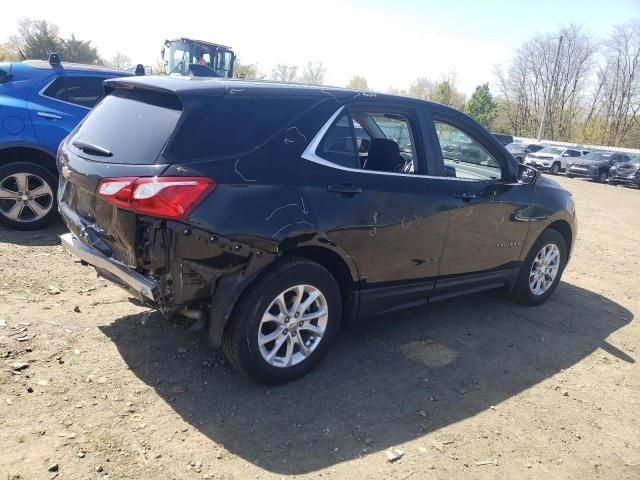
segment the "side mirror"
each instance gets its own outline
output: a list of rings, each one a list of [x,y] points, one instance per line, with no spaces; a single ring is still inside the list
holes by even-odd
[[[517,179],[519,183],[526,185],[533,184],[537,179],[539,175],[539,171],[531,167],[523,164],[519,164],[517,172]]]

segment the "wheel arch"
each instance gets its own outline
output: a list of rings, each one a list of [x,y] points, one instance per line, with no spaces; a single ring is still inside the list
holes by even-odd
[[[30,162],[36,164],[45,168],[53,174],[57,176],[57,171],[55,155],[46,149],[31,144],[15,143],[0,146],[0,166],[18,162]]]
[[[573,232],[568,222],[564,220],[556,220],[549,225],[546,229],[552,229],[557,231],[563,236],[567,248],[567,252],[571,252],[573,244]]]
[[[358,275],[354,265],[350,266],[344,258],[338,253],[331,249],[320,246],[309,245],[296,247],[291,248],[282,252],[281,258],[292,256],[302,257],[317,263],[327,269],[332,275],[336,281],[341,292],[343,309],[341,324],[345,325],[354,317],[357,306],[357,281]]]

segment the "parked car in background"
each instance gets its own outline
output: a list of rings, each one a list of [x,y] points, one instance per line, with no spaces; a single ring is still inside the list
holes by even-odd
[[[610,152],[606,151],[592,151],[583,156],[573,160],[568,166],[566,173],[569,178],[578,177],[586,177],[604,184],[610,174],[610,170],[616,163],[626,163],[630,160],[629,156],[623,153]]]
[[[531,166],[543,171],[548,171],[553,174],[557,174],[561,171],[565,171],[571,161],[576,158],[582,156],[582,152],[578,150],[555,146],[547,146],[537,152],[528,154],[525,158],[525,165]]]
[[[640,155],[635,155],[626,162],[621,162],[614,164],[611,168],[607,182],[613,185],[632,185],[640,188]]]
[[[60,63],[57,55],[53,55],[49,62],[37,60],[11,63],[0,63],[0,222],[8,227],[24,230],[37,229],[46,224],[56,213],[57,173],[55,159],[57,148],[61,141],[105,94],[102,83],[106,79],[133,75],[135,72],[76,64]]]
[[[514,142],[513,136],[508,134],[495,133],[491,134],[504,146],[508,145]]]
[[[527,143],[510,143],[505,147],[514,157],[519,163],[524,163],[524,160],[527,154],[531,153],[535,153],[546,146],[541,144]]]
[[[61,236],[64,247],[105,276],[167,315],[179,312],[192,318],[209,318],[209,334],[235,368],[259,382],[281,383],[303,376],[323,358],[340,327],[361,318],[471,292],[506,287],[516,301],[532,306],[546,301],[557,287],[575,241],[577,227],[573,199],[560,185],[516,161],[481,125],[457,110],[431,102],[388,95],[364,96],[353,90],[232,80],[187,80],[168,77],[149,77],[105,81],[109,94],[64,141],[58,153],[60,213],[72,233]],[[475,157],[448,158],[443,141],[463,136],[483,154],[480,165]]]

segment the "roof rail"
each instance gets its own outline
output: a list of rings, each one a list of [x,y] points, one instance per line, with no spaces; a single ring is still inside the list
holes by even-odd
[[[58,53],[50,53],[49,56],[48,60],[49,64],[54,65],[60,65],[61,63],[61,59]]]

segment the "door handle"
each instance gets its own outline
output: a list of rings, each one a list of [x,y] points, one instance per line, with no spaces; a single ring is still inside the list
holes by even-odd
[[[463,191],[455,194],[454,197],[457,198],[461,199],[464,201],[469,201],[473,199],[477,198],[477,194],[466,192],[468,191]]]
[[[56,120],[61,120],[63,117],[60,115],[48,112],[39,111],[38,113],[37,111],[37,116],[47,119]]]
[[[327,191],[340,194],[346,197],[350,197],[358,193],[362,193],[362,189],[347,183],[345,183],[338,185],[327,185]]]

